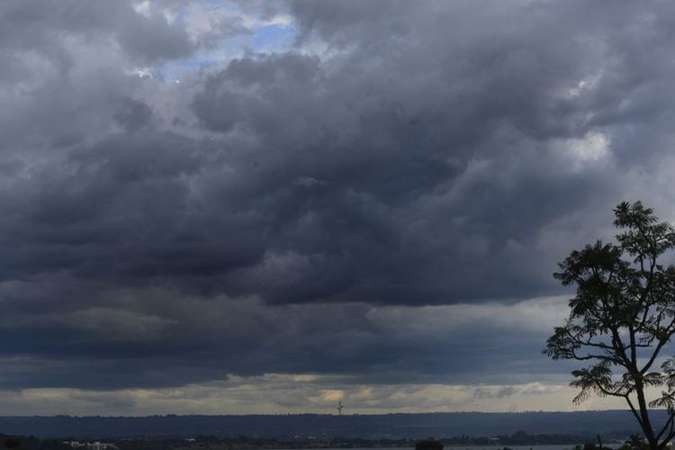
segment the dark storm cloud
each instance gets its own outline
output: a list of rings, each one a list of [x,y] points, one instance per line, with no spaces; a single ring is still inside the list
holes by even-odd
[[[295,50],[270,54],[245,53],[222,67],[192,72],[178,83],[162,82],[163,63],[193,66],[220,37],[252,32],[239,20],[217,22],[212,30],[194,36],[178,3],[62,2],[55,4],[9,1],[0,6],[0,121],[2,161],[0,165],[0,299],[4,310],[0,328],[0,353],[10,358],[30,358],[7,373],[4,386],[153,387],[212,380],[228,374],[253,375],[269,372],[341,373],[378,383],[387,381],[510,382],[552,372],[538,355],[546,332],[541,328],[522,332],[522,324],[495,321],[493,309],[472,317],[470,325],[452,325],[466,311],[490,301],[519,306],[518,300],[561,293],[550,275],[556,262],[574,247],[608,232],[610,208],[620,200],[642,198],[668,218],[673,112],[673,5],[659,2],[640,8],[628,2],[494,2],[488,9],[473,2],[292,2],[273,11],[261,3],[239,5],[265,21],[278,12],[289,12],[298,31]],[[427,332],[409,328],[411,322],[434,322],[422,305],[437,305],[449,325]]]
[[[163,59],[186,56],[191,52],[192,48],[185,30],[175,24],[168,23],[165,17],[153,10],[146,15],[135,13],[131,2],[85,2],[68,0],[52,5],[33,0],[10,0],[0,5],[0,17],[2,21],[2,37],[0,47],[9,53],[18,50],[32,50],[42,53],[58,53],[66,62],[71,56],[62,51],[59,44],[70,37],[89,39],[102,39],[112,38],[133,58],[143,62],[151,62]]]
[[[440,307],[419,311],[414,308],[373,308],[362,304],[340,305],[336,304],[268,306],[253,300],[218,298],[210,299],[188,298],[171,291],[154,289],[150,291],[110,292],[95,300],[84,310],[16,313],[0,322],[3,338],[0,350],[7,358],[33,354],[31,359],[13,364],[3,377],[4,387],[73,387],[103,389],[126,387],[164,387],[221,379],[227,374],[247,376],[269,373],[308,373],[347,376],[350,383],[388,384],[425,383],[499,383],[536,381],[538,375],[551,373],[538,349],[560,301],[542,301],[549,317],[539,318],[546,326],[528,324],[534,316],[526,311],[537,307],[535,303],[521,304],[513,313],[503,306],[491,305],[468,310],[460,306]],[[475,320],[482,321],[482,335],[475,337]]]

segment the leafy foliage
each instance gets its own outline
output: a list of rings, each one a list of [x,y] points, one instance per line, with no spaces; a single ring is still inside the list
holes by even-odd
[[[641,427],[652,450],[662,449],[675,435],[674,425],[675,407],[675,365],[671,359],[665,362],[658,371],[653,368],[663,348],[675,333],[675,267],[662,265],[659,261],[663,254],[675,248],[675,231],[669,223],[659,221],[651,209],[638,202],[633,203],[623,202],[615,208],[616,243],[604,243],[600,241],[573,252],[559,265],[560,271],[553,275],[564,285],[576,285],[576,295],[569,302],[570,314],[562,326],[556,327],[552,336],[548,339],[544,353],[554,359],[567,359],[590,362],[589,366],[573,371],[572,386],[579,388],[579,394],[573,399],[576,404],[594,395],[624,398]],[[670,414],[669,419],[659,431],[655,430],[649,416],[649,407],[666,408]],[[644,390],[649,387],[660,387],[663,391],[658,399],[647,402]]]

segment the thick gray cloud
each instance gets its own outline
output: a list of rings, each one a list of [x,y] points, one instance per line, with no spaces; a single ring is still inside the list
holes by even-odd
[[[185,30],[176,24],[168,23],[167,18],[158,12],[150,9],[144,15],[135,11],[131,2],[85,2],[68,0],[54,5],[32,0],[26,1],[13,0],[3,3],[0,12],[3,24],[2,37],[2,46],[10,58],[15,51],[31,51],[57,57],[67,64],[73,55],[63,51],[62,44],[69,39],[91,39],[104,41],[110,39],[132,58],[144,62],[152,62],[158,60],[186,56],[193,50],[188,35]]]
[[[309,373],[345,377],[355,384],[558,382],[566,366],[548,364],[539,352],[548,331],[564,313],[563,292],[551,277],[557,261],[584,242],[611,235],[610,208],[621,200],[643,199],[667,219],[672,219],[672,119],[675,103],[669,84],[675,74],[670,52],[675,11],[666,1],[638,7],[628,2],[477,2],[307,1],[282,3],[232,2],[217,10],[211,4],[171,2],[16,2],[0,5],[0,204],[3,214],[0,220],[0,351],[9,366],[1,386],[99,389],[173,386],[268,373]],[[294,47],[266,53],[246,48],[233,55],[228,43],[252,35],[257,43],[279,33],[294,34]],[[492,396],[521,391],[507,387]]]

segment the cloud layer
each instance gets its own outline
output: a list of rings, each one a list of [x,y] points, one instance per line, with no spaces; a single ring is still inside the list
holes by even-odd
[[[86,2],[72,0],[53,5],[34,1],[5,1],[0,8],[0,207],[0,305],[0,351],[5,367],[0,383],[10,397],[31,389],[119,393],[129,389],[169,389],[243,377],[255,384],[268,374],[320,376],[319,396],[348,384],[363,390],[461,388],[482,392],[478,386],[559,386],[569,367],[545,361],[539,353],[548,332],[565,314],[565,294],[551,277],[557,261],[584,242],[611,235],[610,210],[618,201],[643,199],[665,219],[673,219],[672,142],[673,6],[663,1],[639,7],[628,2],[491,2],[487,8],[473,2],[327,1],[193,3],[188,7],[178,1]],[[284,411],[282,400],[271,406],[251,398],[250,411]],[[400,408],[375,395],[362,408]],[[523,393],[520,410],[534,405]],[[154,411],[151,406],[135,405],[136,411]]]

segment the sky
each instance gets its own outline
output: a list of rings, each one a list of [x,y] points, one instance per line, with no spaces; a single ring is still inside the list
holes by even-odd
[[[570,250],[613,235],[611,209],[620,202],[641,200],[665,220],[675,220],[675,129],[675,4],[669,2],[512,0],[425,1],[381,0],[178,1],[4,0],[0,10],[0,414],[146,415],[159,414],[333,413],[341,400],[347,413],[604,409],[621,405],[601,398],[573,406],[569,372],[575,365],[547,359],[541,352],[553,328],[565,318],[571,293],[551,276]]]

